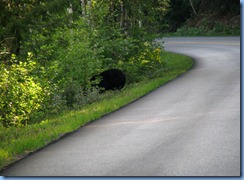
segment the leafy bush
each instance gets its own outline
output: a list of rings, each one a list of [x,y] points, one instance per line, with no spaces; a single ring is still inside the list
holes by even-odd
[[[68,107],[73,107],[74,104],[79,103],[77,97],[81,97],[81,92],[87,94],[90,92],[91,86],[90,78],[94,75],[102,71],[101,66],[103,62],[103,59],[100,53],[102,47],[97,47],[97,43],[93,43],[92,38],[96,36],[96,30],[93,31],[89,25],[82,18],[65,27],[57,28],[48,36],[45,35],[45,29],[41,32],[34,34],[33,32],[30,40],[25,44],[25,48],[33,51],[36,58],[40,64],[46,67],[45,76],[48,78],[52,85],[52,92],[49,103],[49,110],[52,112],[57,112]]]
[[[41,82],[37,76],[35,75],[37,67],[37,63],[31,59],[32,55],[29,53],[26,61],[19,61],[19,59],[17,64],[16,62],[17,60],[15,55],[12,55],[11,61],[12,65],[1,64],[0,67],[0,120],[4,127],[13,126],[20,126],[27,125],[28,121],[30,118],[31,114],[41,108],[42,104],[46,99],[49,94],[49,88],[42,86]]]
[[[165,67],[166,63],[163,58],[162,54],[163,52],[162,47],[158,44],[153,43],[149,42],[145,42],[140,45],[138,53],[130,57],[126,63],[120,62],[119,65],[121,65],[125,70],[127,74],[127,79],[128,83],[135,82],[137,82],[144,79],[152,78],[155,70],[160,68],[162,69]]]
[[[79,104],[77,97],[81,97],[81,91],[83,95],[84,94],[89,93],[91,89],[91,84],[90,80],[92,76],[100,72],[103,61],[101,54],[100,56],[101,47],[98,47],[92,44],[91,38],[94,34],[84,23],[82,19],[74,24],[72,28],[67,28],[57,31],[53,36],[53,40],[52,44],[56,51],[53,59],[51,63],[54,68],[53,69],[50,74],[50,79],[52,79],[53,83],[57,85],[57,93],[56,98],[62,105],[62,100],[66,101],[67,106],[71,107],[75,104]]]
[[[96,36],[92,36],[94,44],[98,47],[101,47],[100,56],[103,57],[102,69],[119,68],[126,72],[127,79],[127,83],[137,82],[143,79],[143,78],[147,78],[151,76],[153,70],[165,66],[165,62],[162,58],[163,48],[160,44],[152,43],[154,42],[144,40],[142,37],[135,37],[127,36],[122,30],[118,29],[112,29],[105,27],[101,27],[97,32]]]

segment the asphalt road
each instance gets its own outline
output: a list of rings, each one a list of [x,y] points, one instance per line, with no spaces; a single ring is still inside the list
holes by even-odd
[[[2,173],[3,176],[240,176],[240,37],[214,38],[186,38],[165,38],[165,49],[173,52],[186,54],[196,59],[195,66],[188,72],[133,103],[84,127],[70,135],[19,162]]]

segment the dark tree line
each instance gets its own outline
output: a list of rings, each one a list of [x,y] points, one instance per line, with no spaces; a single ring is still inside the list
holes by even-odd
[[[240,15],[240,1],[238,0],[231,0],[233,1],[227,0],[171,0],[170,3],[170,9],[165,17],[163,22],[167,24],[169,26],[161,31],[175,31],[180,27],[185,24],[185,22],[189,19],[196,19],[199,21],[204,18],[208,17],[210,15],[214,15],[216,19],[224,17],[233,17],[239,15]]]

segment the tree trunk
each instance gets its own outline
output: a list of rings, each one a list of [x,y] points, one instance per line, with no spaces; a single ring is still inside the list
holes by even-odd
[[[92,1],[91,0],[87,0],[87,3],[88,9],[90,12],[88,13],[91,13],[92,5]]]
[[[124,24],[125,18],[125,10],[123,2],[121,2],[120,5],[121,12],[120,21],[120,28],[124,28],[125,22]]]
[[[193,4],[192,0],[189,0],[191,7],[195,15],[197,15],[196,11]]]
[[[86,4],[85,0],[79,0],[81,1],[82,15],[84,18],[86,15]]]

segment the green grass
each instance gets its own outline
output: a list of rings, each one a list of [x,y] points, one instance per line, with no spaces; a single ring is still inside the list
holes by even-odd
[[[130,84],[123,89],[123,91],[111,92],[104,95],[99,102],[96,102],[82,107],[76,110],[66,111],[57,116],[45,120],[38,124],[34,124],[22,127],[16,127],[4,128],[0,126],[0,137],[1,141],[0,146],[0,169],[4,169],[4,167],[36,150],[45,146],[51,142],[58,139],[67,133],[75,131],[89,122],[97,119],[126,105],[131,102],[132,102],[169,81],[172,80],[192,67],[193,63],[192,59],[187,56],[169,53],[165,53],[165,58],[168,59],[167,66],[167,71],[162,71],[158,70],[158,78],[150,79],[138,83]]]

